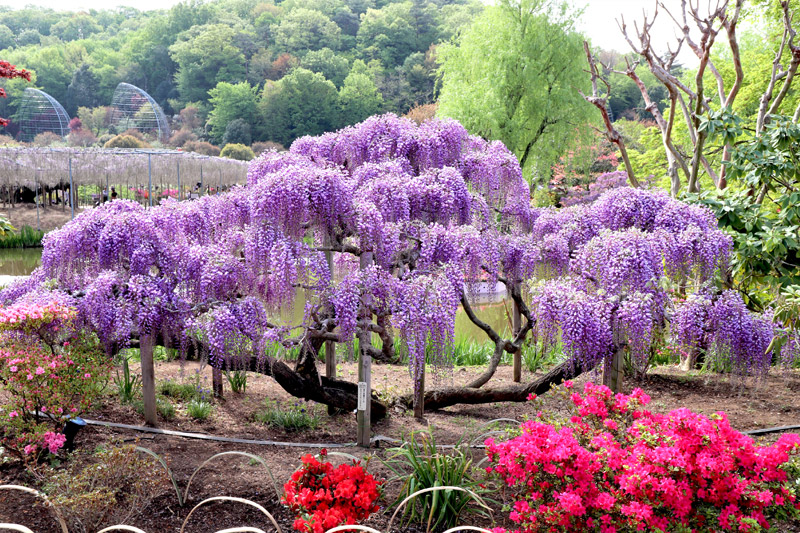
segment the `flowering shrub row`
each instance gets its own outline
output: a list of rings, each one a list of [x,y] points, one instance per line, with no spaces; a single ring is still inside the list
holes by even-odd
[[[568,421],[550,421],[541,413],[521,426],[521,434],[505,442],[486,441],[491,465],[486,471],[497,473],[517,494],[509,517],[524,533],[596,531],[606,533],[685,531],[755,531],[769,527],[769,517],[800,516],[796,490],[797,477],[800,470],[796,457],[800,449],[800,436],[792,434],[783,436],[772,446],[758,446],[749,438],[731,428],[725,415],[721,413],[706,417],[681,408],[666,414],[656,414],[643,409],[651,399],[638,388],[631,395],[613,394],[607,387],[587,384],[583,393],[572,392],[572,383],[566,382],[573,414]]]
[[[65,420],[80,413],[94,401],[101,382],[106,379],[109,367],[106,359],[91,338],[76,331],[71,325],[76,313],[75,309],[55,303],[40,304],[30,303],[16,305],[0,310],[0,382],[8,394],[8,401],[0,407],[0,426],[3,446],[22,456],[37,456],[41,452],[55,453],[64,445],[65,437],[60,432]]]
[[[358,463],[340,465],[334,468],[330,462],[321,462],[311,455],[305,455],[302,459],[302,465],[284,486],[284,495],[282,501],[297,516],[293,526],[296,531],[319,533],[343,524],[354,524],[378,510],[376,502],[380,495],[381,484]],[[321,454],[323,458],[328,454],[324,449]]]

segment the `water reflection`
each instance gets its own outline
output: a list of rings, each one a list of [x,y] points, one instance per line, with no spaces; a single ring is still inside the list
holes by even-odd
[[[0,275],[11,276],[27,276],[37,267],[41,264],[42,248],[17,248],[15,249],[0,249]]]

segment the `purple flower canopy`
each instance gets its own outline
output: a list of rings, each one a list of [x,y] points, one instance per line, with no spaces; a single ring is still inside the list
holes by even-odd
[[[0,292],[1,301],[50,297],[53,291],[74,301],[86,323],[106,343],[125,343],[134,335],[154,331],[172,339],[201,338],[215,361],[248,353],[264,354],[274,342],[299,342],[314,334],[337,334],[339,342],[350,342],[358,332],[399,330],[408,346],[413,370],[418,371],[427,354],[445,365],[453,343],[456,311],[471,282],[505,280],[526,285],[537,339],[553,343],[560,341],[568,355],[591,362],[610,354],[616,333],[628,337],[632,352],[643,358],[651,344],[654,330],[663,326],[670,300],[665,288],[670,281],[701,287],[726,263],[732,240],[718,229],[711,211],[674,200],[664,192],[625,188],[612,189],[592,203],[562,209],[530,207],[530,191],[514,155],[500,143],[473,137],[454,120],[435,120],[419,125],[392,115],[380,115],[334,133],[298,139],[287,153],[267,152],[249,165],[247,185],[193,202],[166,201],[151,210],[123,200],[91,210],[45,238],[42,265],[27,281]],[[291,304],[299,287],[305,289],[308,299],[302,324],[283,324],[277,319],[279,307]],[[334,252],[343,271],[334,278],[326,254]]]

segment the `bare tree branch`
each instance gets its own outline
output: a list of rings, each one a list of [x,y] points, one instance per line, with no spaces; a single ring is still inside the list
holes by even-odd
[[[595,106],[600,112],[606,129],[605,134],[608,140],[619,148],[626,170],[628,176],[628,180],[633,187],[639,187],[639,183],[635,176],[623,138],[613,125],[609,116],[606,97],[601,97],[598,90],[598,78],[605,84],[607,89],[606,94],[610,94],[611,89],[609,83],[600,73],[597,67],[597,61],[592,55],[587,41],[584,41],[584,49],[590,68],[590,72],[592,87],[592,96],[587,96],[581,91],[579,91],[582,97],[588,102]]]

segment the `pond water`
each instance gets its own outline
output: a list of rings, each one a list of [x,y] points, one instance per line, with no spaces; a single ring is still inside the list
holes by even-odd
[[[0,286],[12,280],[8,276],[27,276],[37,267],[41,264],[42,248],[32,248],[28,249],[0,249]],[[486,290],[472,304],[476,315],[498,331],[507,333],[510,329],[506,309],[506,305],[503,300],[505,293],[501,290]],[[484,332],[472,323],[462,309],[459,309],[456,319],[456,340],[471,341],[482,343],[488,340]],[[284,320],[288,319],[293,323],[299,323],[302,319],[303,307],[302,302],[303,298],[302,291],[298,292],[298,300],[292,308],[282,313]],[[510,312],[511,306],[510,300],[507,305]]]

